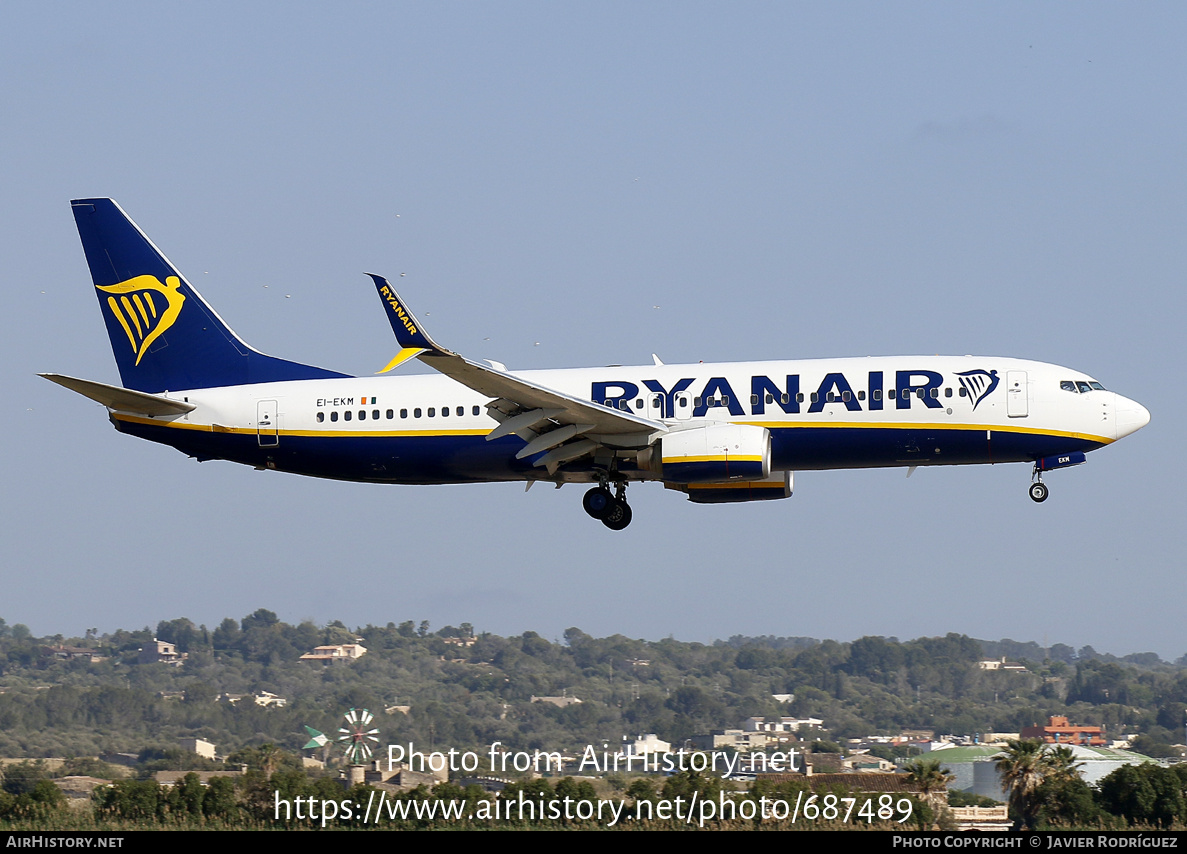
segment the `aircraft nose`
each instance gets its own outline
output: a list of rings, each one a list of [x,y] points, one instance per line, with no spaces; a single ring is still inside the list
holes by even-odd
[[[1145,407],[1133,400],[1118,396],[1116,404],[1116,433],[1118,439],[1124,438],[1145,426],[1150,422],[1150,413]]]

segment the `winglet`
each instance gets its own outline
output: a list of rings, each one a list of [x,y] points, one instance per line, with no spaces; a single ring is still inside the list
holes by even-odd
[[[419,322],[383,276],[368,273],[375,283],[379,295],[385,307],[388,318],[401,349],[391,361],[378,373],[382,374],[392,370],[405,362],[426,352],[446,352],[433,341],[421,327]]]

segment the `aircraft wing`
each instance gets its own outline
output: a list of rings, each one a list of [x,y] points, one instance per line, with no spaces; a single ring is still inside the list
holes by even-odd
[[[549,450],[537,463],[555,471],[555,465],[589,452],[598,445],[646,446],[655,431],[666,432],[666,425],[625,410],[612,409],[575,396],[533,383],[505,371],[473,361],[442,347],[432,340],[383,276],[368,274],[374,281],[401,350],[380,373],[384,373],[415,357],[463,385],[494,399],[487,409],[501,424],[488,435],[488,440],[514,433],[530,442],[519,454],[520,458]]]

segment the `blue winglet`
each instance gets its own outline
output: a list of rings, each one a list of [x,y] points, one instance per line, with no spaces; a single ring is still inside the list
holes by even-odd
[[[368,273],[374,282],[401,350],[379,373],[385,373],[425,352],[444,352],[422,329],[419,322],[383,276]]]

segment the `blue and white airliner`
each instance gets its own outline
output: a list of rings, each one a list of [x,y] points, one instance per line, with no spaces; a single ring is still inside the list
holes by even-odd
[[[95,197],[71,202],[123,387],[55,374],[41,375],[106,406],[115,429],[175,448],[201,461],[221,458],[263,469],[345,480],[400,484],[511,481],[590,484],[582,503],[587,513],[615,531],[632,521],[625,488],[632,481],[658,481],[702,504],[789,498],[794,470],[1031,462],[1030,498],[1039,503],[1048,497],[1043,472],[1085,462],[1085,454],[1129,435],[1149,423],[1149,411],[1079,371],[1039,362],[997,357],[906,356],[680,365],[654,365],[513,372],[496,362],[477,362],[437,345],[385,278],[371,275],[398,342],[399,352],[379,375],[357,377],[264,355],[240,339],[113,200]],[[406,376],[387,373],[414,358],[438,373]]]

